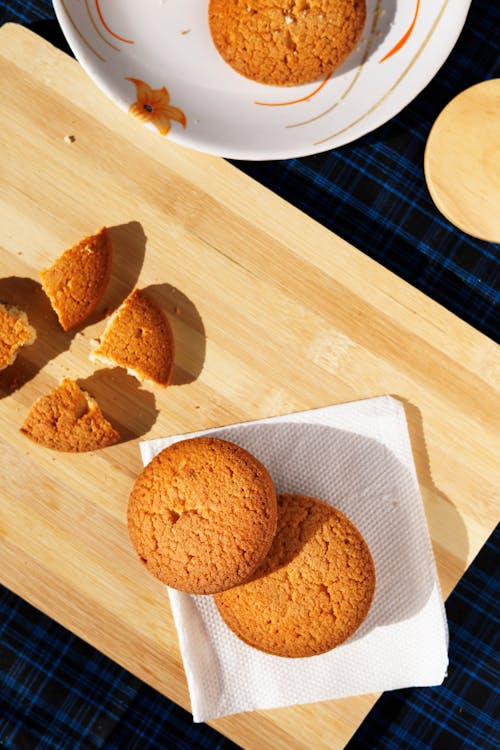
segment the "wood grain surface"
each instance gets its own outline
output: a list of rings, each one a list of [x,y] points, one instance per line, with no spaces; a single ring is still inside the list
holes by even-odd
[[[500,78],[481,82],[460,93],[443,110],[432,127],[426,146],[424,161],[425,174],[429,191],[437,207],[446,218],[456,226],[474,237],[493,242],[500,242],[500,124],[499,120],[500,106]]]
[[[165,588],[146,573],[131,549],[124,520],[128,494],[141,465],[138,441],[384,394],[400,397],[406,407],[415,459],[444,594],[448,594],[493,529],[498,515],[498,392],[500,360],[494,343],[221,159],[185,150],[154,134],[113,106],[86,76],[77,63],[26,30],[8,24],[0,32],[0,65],[3,93],[0,114],[0,298],[24,306],[38,331],[38,338],[1,377],[0,424],[1,443],[0,568],[1,582],[176,702],[189,708],[188,692]],[[122,370],[98,368],[89,361],[90,341],[103,330],[104,318],[135,285],[148,289],[170,315],[177,346],[174,382],[168,389],[142,387]],[[237,715],[212,722],[215,727],[248,750],[341,749],[377,698],[364,696],[312,705]],[[31,443],[18,431],[32,402],[65,376],[75,377],[89,389],[124,436],[122,443],[94,454],[55,454]],[[105,224],[111,229],[115,252],[113,276],[106,295],[88,325],[75,332],[62,333],[40,289],[37,274],[71,244]]]

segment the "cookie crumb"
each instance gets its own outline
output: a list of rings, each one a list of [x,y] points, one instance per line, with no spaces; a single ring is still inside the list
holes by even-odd
[[[63,139],[65,143],[73,143],[76,141],[76,137],[72,134],[66,134]]]

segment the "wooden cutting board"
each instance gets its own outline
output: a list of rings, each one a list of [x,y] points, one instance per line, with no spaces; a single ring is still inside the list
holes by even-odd
[[[128,494],[141,465],[138,440],[386,394],[401,398],[406,407],[416,464],[444,594],[448,594],[493,529],[497,516],[499,355],[494,343],[221,159],[190,152],[148,131],[116,108],[97,90],[76,62],[26,30],[8,24],[0,32],[2,94],[0,184],[0,298],[24,304],[38,330],[38,340],[1,379],[0,424],[1,446],[0,581],[179,704],[189,708],[188,692],[165,588],[144,571],[129,544],[124,520]],[[148,288],[169,313],[178,345],[174,383],[166,390],[142,387],[120,370],[95,369],[89,359],[90,340],[102,331],[104,313],[114,308],[135,285]],[[373,704],[375,695],[305,706],[243,714],[216,721],[212,725],[245,748],[276,750],[342,748]],[[112,228],[116,262],[109,290],[90,324],[75,334],[62,334],[38,287],[38,273],[72,243],[104,224]],[[95,395],[126,439],[120,444],[94,454],[58,455],[28,442],[18,430],[32,402],[65,376],[75,377]]]

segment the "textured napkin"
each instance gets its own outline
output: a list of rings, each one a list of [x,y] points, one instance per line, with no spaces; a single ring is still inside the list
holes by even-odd
[[[336,506],[359,528],[371,550],[376,569],[377,585],[372,607],[364,623],[350,639],[330,652],[307,658],[291,659],[265,654],[243,643],[224,625],[211,596],[194,596],[168,589],[188,683],[194,721],[205,721],[237,712],[294,705],[412,686],[441,685],[447,670],[447,626],[430,539],[415,470],[403,404],[390,397],[381,397],[194,433],[141,443],[142,460],[146,465],[162,448],[179,440],[200,434],[220,437],[239,444],[258,458],[270,472],[278,493],[298,493],[316,496]]]

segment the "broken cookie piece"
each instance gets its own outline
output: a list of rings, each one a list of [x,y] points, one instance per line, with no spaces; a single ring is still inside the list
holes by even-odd
[[[53,450],[76,453],[96,450],[117,443],[121,437],[104,416],[96,401],[87,393],[81,389],[75,381],[66,377],[55,389],[48,394],[39,398],[32,406],[21,429],[22,433],[35,442]]]
[[[11,365],[15,360],[21,347],[33,344],[36,339],[36,331],[29,323],[26,313],[15,306],[0,303],[0,371]]]
[[[112,258],[112,246],[108,231],[104,226],[96,234],[86,237],[63,253],[50,268],[43,270],[40,274],[43,289],[47,295],[63,329],[67,331],[79,325],[93,312],[103,295],[111,276]]]
[[[107,366],[119,366],[124,368],[141,382],[148,381],[161,386],[167,386],[171,378],[174,361],[174,342],[173,335],[168,319],[162,311],[148,296],[143,290],[135,289],[125,300],[115,313],[111,316],[98,345],[90,355],[91,360],[99,362]]]

